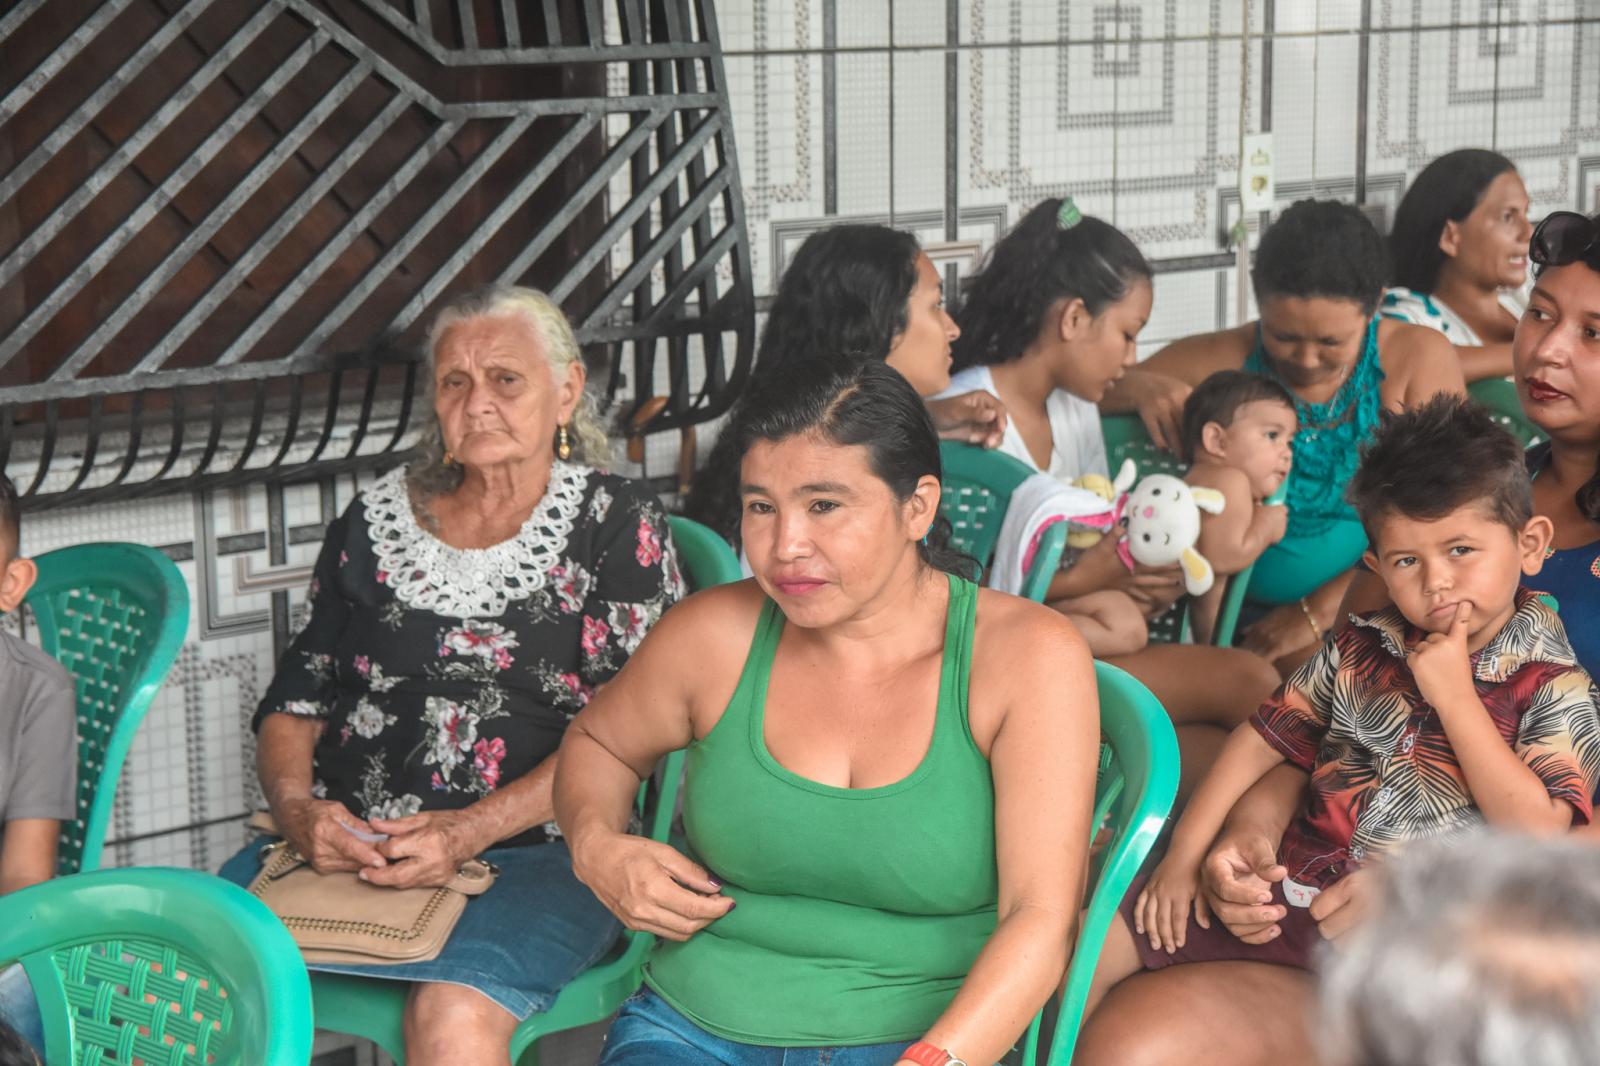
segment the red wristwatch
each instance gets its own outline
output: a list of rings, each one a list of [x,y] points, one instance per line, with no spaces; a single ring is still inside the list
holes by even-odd
[[[923,1041],[918,1041],[903,1051],[900,1058],[916,1063],[920,1066],[967,1066],[964,1062],[956,1058],[944,1049]]]

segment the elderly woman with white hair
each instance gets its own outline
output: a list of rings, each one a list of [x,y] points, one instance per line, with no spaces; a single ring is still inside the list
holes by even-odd
[[[405,1021],[408,1063],[507,1063],[509,1036],[518,1021],[548,1006],[561,986],[604,953],[618,932],[616,921],[573,876],[567,848],[554,827],[551,789],[562,732],[596,687],[616,674],[649,627],[682,593],[662,506],[645,487],[596,469],[607,453],[572,330],[550,298],[528,289],[497,287],[469,295],[441,312],[428,342],[436,430],[427,436],[418,459],[375,480],[328,530],[311,582],[308,619],[285,653],[255,716],[261,786],[281,836],[320,873],[352,873],[372,884],[404,888],[445,885],[465,861],[479,856],[500,870],[493,888],[470,900],[439,956],[425,962],[317,968],[411,982]],[[221,874],[247,884],[261,866],[259,840],[226,862]]]

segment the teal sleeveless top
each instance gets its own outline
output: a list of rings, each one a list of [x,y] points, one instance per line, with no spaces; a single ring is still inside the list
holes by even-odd
[[[689,854],[722,881],[737,908],[682,943],[660,942],[647,965],[645,982],[670,1005],[705,1030],[735,1042],[782,1047],[874,1044],[918,1038],[943,1013],[995,927],[997,898],[993,782],[989,765],[970,734],[967,698],[977,591],[972,583],[952,575],[934,731],[924,759],[906,778],[884,787],[853,789],[822,784],[786,770],[764,743],[765,692],[785,619],[771,600],[764,606],[738,687],[720,721],[707,736],[689,745],[683,810]]]
[[[1347,380],[1329,401],[1318,405],[1301,400],[1282,379],[1264,350],[1258,322],[1256,342],[1242,369],[1282,383],[1294,400],[1298,427],[1294,440],[1293,469],[1287,495],[1289,509],[1288,538],[1318,536],[1338,521],[1358,521],[1353,508],[1345,499],[1345,491],[1358,466],[1361,446],[1374,434],[1381,410],[1381,384],[1384,379],[1377,344],[1378,318],[1369,323],[1363,349]]]
[[[1287,491],[1289,514],[1287,535],[1260,556],[1252,571],[1247,596],[1254,604],[1293,604],[1354,564],[1368,545],[1365,532],[1344,493],[1359,463],[1360,448],[1375,431],[1381,410],[1381,384],[1384,379],[1377,344],[1378,318],[1369,324],[1361,354],[1345,383],[1327,403],[1305,403],[1280,377],[1262,345],[1259,323],[1256,342],[1242,369],[1282,383],[1295,401],[1298,428],[1294,440],[1294,464]]]

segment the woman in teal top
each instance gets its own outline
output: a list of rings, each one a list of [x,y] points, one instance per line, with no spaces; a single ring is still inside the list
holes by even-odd
[[[1344,500],[1345,487],[1381,408],[1398,409],[1444,391],[1465,392],[1462,374],[1452,346],[1436,331],[1375,316],[1388,271],[1383,241],[1359,209],[1336,201],[1299,201],[1284,212],[1262,235],[1251,274],[1261,320],[1175,342],[1127,373],[1102,403],[1103,411],[1138,411],[1159,444],[1176,448],[1176,425],[1189,390],[1215,371],[1240,368],[1264,374],[1282,383],[1295,399],[1299,422],[1290,492],[1290,534],[1258,559],[1250,587],[1251,600],[1271,608],[1247,632],[1244,644],[1286,668],[1308,657],[1334,622],[1338,605],[1366,539]]]
[[[937,512],[941,476],[937,438],[924,406],[903,378],[879,362],[828,362],[777,376],[743,400],[730,427],[741,452],[742,531],[755,579],[702,592],[673,609],[568,729],[556,782],[556,808],[580,877],[624,923],[664,938],[647,966],[646,987],[625,1006],[609,1037],[604,1064],[830,1062],[840,1066],[888,1066],[900,1062],[994,1062],[1013,1044],[1062,977],[1083,881],[1098,747],[1097,708],[1091,658],[1072,625],[1049,608],[973,586]],[[633,792],[663,754],[687,746],[686,852],[625,833]]]

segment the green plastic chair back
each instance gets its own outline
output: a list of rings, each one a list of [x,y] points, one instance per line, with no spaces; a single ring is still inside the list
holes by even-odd
[[[986,570],[990,566],[1012,492],[1035,471],[1011,456],[964,443],[941,441],[942,485],[940,512],[952,525],[952,545],[978,560]],[[1043,603],[1051,579],[1059,568],[1067,531],[1065,523],[1056,523],[1045,529],[1024,579],[1022,596]]]
[[[685,572],[685,578],[694,590],[742,580],[743,576],[738,557],[728,543],[708,527],[685,517],[673,515],[668,518],[672,540],[678,551],[680,560]]]
[[[38,1001],[46,1033],[45,1061],[76,1066],[306,1066],[314,1042],[308,976],[292,938],[266,906],[239,887],[199,871],[159,868],[129,868],[74,875],[35,885],[0,898],[0,961],[21,961]]]
[[[511,1060],[524,1066],[538,1066],[538,1040],[550,1034],[598,1022],[610,1016],[642,983],[643,966],[656,940],[651,934],[627,930],[609,955],[566,985],[546,1011],[533,1014],[514,1031],[510,1044]],[[407,983],[314,971],[312,982],[318,1028],[366,1038],[381,1047],[400,1066],[405,1062],[403,1018],[408,988]],[[727,543],[705,526],[683,517],[669,516],[669,526],[691,591],[743,579],[737,558]],[[648,814],[647,830],[651,839],[667,842],[683,772],[684,752],[669,753],[653,779],[657,787],[653,807],[649,803],[650,781],[640,787],[638,809]]]
[[[1544,433],[1528,419],[1521,405],[1514,382],[1505,378],[1490,378],[1468,384],[1468,392],[1471,397],[1488,409],[1495,421],[1515,437],[1527,448],[1544,440]]]
[[[77,693],[77,822],[64,824],[58,852],[58,871],[63,874],[98,869],[122,766],[141,722],[180,651],[188,627],[189,597],[184,579],[170,558],[152,548],[127,543],[93,543],[58,549],[35,558],[40,576],[25,600],[36,621],[42,648],[59,661],[74,679]]]
[[[1137,414],[1102,415],[1101,427],[1110,472],[1114,477],[1124,460],[1131,459],[1135,463],[1140,477],[1150,474],[1160,473],[1182,478],[1188,471],[1188,464],[1155,444]]]
[[[1179,751],[1169,716],[1148,689],[1126,672],[1102,662],[1095,662],[1103,746],[1090,839],[1104,826],[1110,827],[1111,839],[1090,864],[1088,884],[1092,886],[1077,945],[1070,963],[1051,1048],[1044,1060],[1048,1066],[1069,1066],[1099,953],[1122,899],[1157,838],[1171,810],[1179,780]],[[1039,1059],[1038,1037],[1043,1013],[1035,1018],[1024,1042],[1023,1066],[1033,1066]]]

